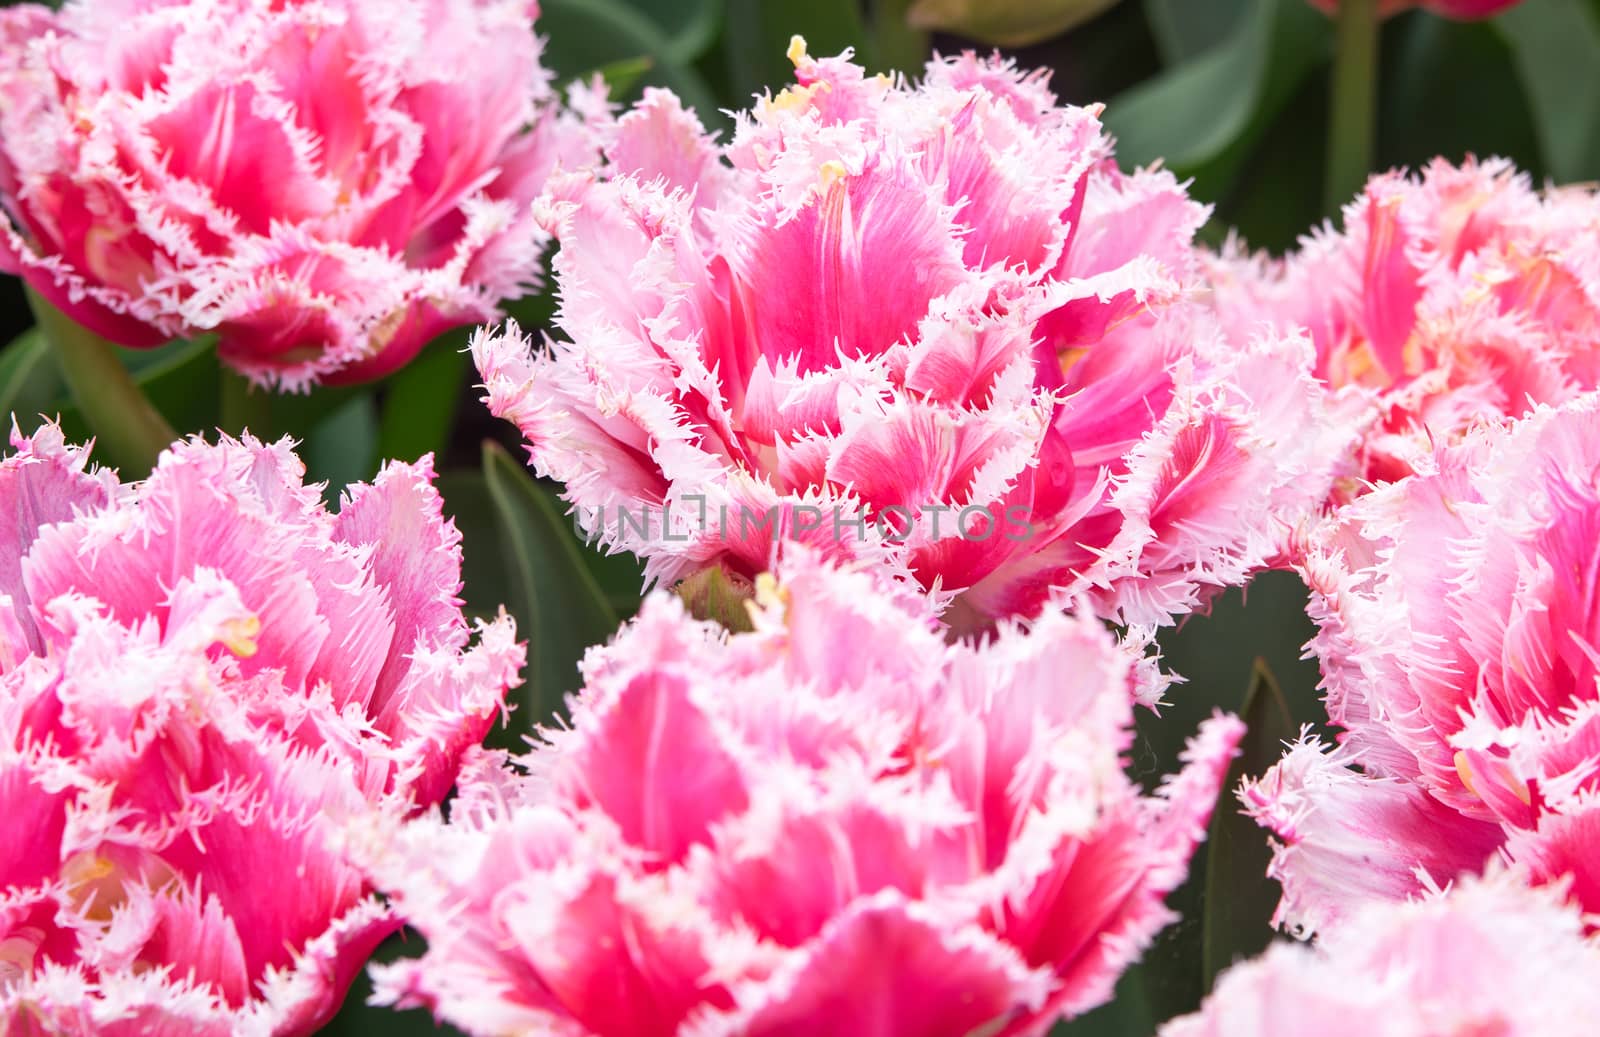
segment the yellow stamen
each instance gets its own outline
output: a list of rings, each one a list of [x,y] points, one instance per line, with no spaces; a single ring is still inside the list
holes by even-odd
[[[126,900],[126,893],[122,888],[117,866],[109,859],[90,852],[73,855],[62,867],[61,874],[68,893],[75,907],[90,921],[109,922],[115,909]]]
[[[792,36],[786,53],[787,57],[797,69],[809,59],[807,51],[807,42],[803,36],[797,34]]]
[[[754,580],[755,592],[754,600],[761,608],[787,607],[790,597],[788,589],[780,584],[775,575],[769,572],[762,572]]]
[[[250,658],[259,650],[256,639],[260,632],[261,624],[257,616],[251,615],[245,618],[229,620],[223,623],[218,639],[231,653],[240,658]]]

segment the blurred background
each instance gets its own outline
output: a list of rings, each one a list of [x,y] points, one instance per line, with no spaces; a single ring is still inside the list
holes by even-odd
[[[852,49],[869,70],[917,74],[929,53],[1000,49],[1024,67],[1050,69],[1053,89],[1066,103],[1100,102],[1125,167],[1164,161],[1215,211],[1202,236],[1213,245],[1235,232],[1254,247],[1280,252],[1333,211],[1325,177],[1336,22],[1305,0],[543,0],[538,29],[548,42],[545,61],[563,80],[602,74],[623,103],[649,84],[671,88],[716,131],[732,126],[725,113],[790,80],[789,36],[803,34],[815,56]],[[482,613],[508,602],[532,645],[527,697],[500,743],[517,746],[530,723],[557,709],[582,645],[604,639],[638,604],[639,574],[630,558],[601,559],[573,536],[552,488],[527,477],[514,433],[479,406],[457,332],[429,349],[418,362],[377,385],[270,400],[251,412],[254,430],[300,438],[311,475],[337,486],[373,475],[381,458],[438,454],[445,497],[465,535],[467,605]],[[1435,157],[1505,155],[1539,183],[1600,179],[1600,0],[1526,0],[1482,21],[1455,21],[1425,9],[1400,9],[1383,22],[1378,39],[1373,169],[1417,165]],[[1320,717],[1315,667],[1298,657],[1311,631],[1295,577],[1270,573],[1161,638],[1166,664],[1185,678],[1160,717],[1146,717],[1130,764],[1143,779],[1169,770],[1184,735],[1216,707],[1244,712],[1252,731],[1234,777],[1263,770],[1282,740]],[[1056,1034],[1148,1037],[1160,1021],[1195,1007],[1220,968],[1268,943],[1276,886],[1262,877],[1268,851],[1260,833],[1222,803],[1188,885],[1171,902],[1183,917],[1124,980],[1115,1003],[1057,1030]],[[49,360],[27,335],[32,321],[15,278],[0,278],[0,342],[16,341],[0,352],[0,413],[60,415],[74,439],[86,435]],[[179,430],[227,428],[214,352],[202,341],[124,356],[148,394]],[[440,1033],[424,1015],[367,1011],[359,983],[345,1012],[326,1032],[340,1034]],[[552,300],[536,296],[509,307],[527,328],[548,328]],[[383,955],[414,951],[396,942]]]

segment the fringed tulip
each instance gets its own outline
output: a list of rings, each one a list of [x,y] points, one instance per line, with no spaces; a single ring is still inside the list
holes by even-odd
[[[1497,160],[1453,166],[1440,160],[1415,178],[1393,173],[1377,176],[1344,212],[1344,231],[1323,228],[1283,262],[1229,255],[1212,266],[1215,297],[1225,324],[1241,333],[1270,326],[1307,328],[1317,348],[1317,373],[1329,388],[1367,401],[1370,411],[1361,447],[1359,474],[1372,483],[1402,478],[1428,457],[1436,443],[1449,442],[1477,423],[1519,416],[1538,403],[1559,404],[1600,385],[1600,197],[1590,188],[1562,188],[1540,195],[1507,162]],[[1346,496],[1361,490],[1354,482],[1344,488]]]
[[[1600,396],[1592,395],[1558,409],[1542,408],[1509,429],[1485,429],[1438,453],[1424,473],[1374,491],[1342,509],[1339,521],[1320,532],[1304,566],[1319,632],[1311,646],[1322,665],[1329,716],[1345,732],[1335,749],[1306,738],[1242,796],[1247,808],[1282,840],[1272,869],[1285,888],[1279,920],[1302,930],[1329,930],[1362,901],[1400,899],[1483,866],[1494,855],[1515,860],[1537,883],[1571,879],[1571,893],[1588,912],[1600,911],[1600,820],[1594,795],[1600,786],[1600,609]]]
[[[348,851],[345,831],[437,803],[453,783],[462,755],[496,717],[523,658],[508,619],[486,627],[474,648],[454,597],[459,565],[455,533],[442,517],[426,464],[389,467],[373,485],[354,488],[337,517],[326,512],[286,444],[185,442],[171,448],[147,482],[124,488],[46,426],[0,464],[0,679],[0,780],[6,852],[0,863],[0,1034],[309,1035],[333,1013],[377,942],[398,925]]]
[[[1600,949],[1584,938],[1578,914],[1548,891],[1528,890],[1509,877],[1465,881],[1447,893],[1400,906],[1367,907],[1338,932],[1319,940],[1315,949],[1278,943],[1256,961],[1238,965],[1225,973],[1199,1012],[1166,1024],[1159,1037],[1345,1037],[1350,1034],[1378,1037],[1589,1037],[1600,1014]]]
[[[1325,492],[1344,437],[1323,411],[1303,340],[1275,335],[1225,342],[1208,313],[1185,300],[1198,272],[1191,237],[1206,213],[1166,171],[1118,172],[1093,109],[1058,106],[1041,76],[970,56],[932,62],[920,86],[865,74],[845,57],[816,60],[795,40],[796,84],[741,115],[732,143],[718,148],[670,93],[652,91],[610,130],[605,174],[580,173],[555,182],[547,216],[561,247],[554,261],[565,339],[537,349],[513,327],[473,342],[491,409],[523,430],[535,470],[562,483],[582,529],[608,546],[644,556],[650,578],[671,583],[715,564],[748,578],[767,567],[775,540],[800,540],[832,557],[870,557],[954,604],[952,625],[972,628],[1086,595],[1103,615],[1150,624],[1187,611],[1271,558],[1279,533]]]
[[[486,766],[464,784],[447,823],[434,815],[375,839],[379,881],[428,943],[424,957],[377,969],[380,1001],[422,1007],[472,1034],[538,1033],[624,1037],[850,1033],[862,1037],[1036,1034],[1107,999],[1119,973],[1171,917],[1162,898],[1180,882],[1242,728],[1234,718],[1212,718],[1189,747],[1184,770],[1147,796],[1122,770],[1131,739],[1133,671],[1146,665],[1094,620],[1050,613],[1026,632],[1005,623],[991,642],[946,644],[926,598],[865,571],[833,569],[806,550],[790,549],[786,577],[760,579],[751,632],[731,635],[687,617],[677,599],[658,592],[610,646],[590,650],[569,728],[552,731],[513,770]]]
[[[0,225],[0,269],[18,274],[76,321],[122,345],[140,347],[214,331],[223,359],[259,382],[289,387],[375,377],[405,364],[434,334],[497,316],[499,302],[532,286],[543,239],[530,206],[554,168],[584,163],[593,147],[576,117],[557,114],[532,23],[538,5],[527,0],[69,0],[59,13],[32,4],[0,10],[0,199],[9,218]]]

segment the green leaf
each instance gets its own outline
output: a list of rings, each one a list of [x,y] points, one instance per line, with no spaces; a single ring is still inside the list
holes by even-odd
[[[1265,875],[1271,856],[1264,830],[1240,812],[1233,793],[1243,778],[1260,776],[1283,756],[1283,744],[1296,734],[1288,704],[1266,661],[1257,658],[1240,713],[1248,729],[1225,779],[1219,802],[1211,817],[1206,844],[1205,889],[1203,898],[1202,971],[1205,990],[1211,989],[1218,974],[1239,959],[1252,957],[1264,950],[1274,937],[1269,923],[1279,897],[1279,886]]]
[[[641,85],[655,85],[671,89],[706,122],[714,119],[718,108],[715,97],[691,65],[696,53],[680,39],[669,38],[652,19],[621,0],[545,0],[538,24],[539,32],[551,41],[544,54],[545,63],[562,81],[585,77],[623,61],[649,60],[652,66],[636,80]]]
[[[578,687],[577,665],[587,647],[609,639],[619,624],[618,613],[586,561],[586,551],[552,491],[534,481],[525,468],[494,441],[485,441],[483,449],[484,481],[494,510],[505,567],[509,576],[510,609],[517,618],[519,634],[528,642],[529,663],[526,708],[535,722],[553,716],[565,693]]]
[[[852,47],[869,72],[880,70],[856,0],[773,0],[763,3],[735,2],[728,7],[724,47],[734,101],[743,106],[751,96],[770,90],[775,93],[793,82],[793,67],[787,56],[791,38],[797,34],[806,40],[810,54],[825,57]]]
[[[1145,165],[1160,159],[1180,172],[1190,173],[1221,157],[1246,136],[1265,128],[1305,77],[1322,65],[1329,50],[1327,20],[1302,0],[1252,0],[1252,9],[1220,44],[1117,96],[1106,106],[1105,123],[1118,140],[1118,159],[1126,166]]]
[[[121,358],[128,367],[139,390],[170,424],[177,436],[199,433],[212,435],[220,420],[220,403],[217,389],[220,367],[211,337],[177,341],[150,351],[121,350]],[[52,406],[60,415],[63,429],[69,440],[80,441],[93,434],[80,409],[68,397],[62,396]]]
[[[1145,0],[1144,7],[1147,20],[1165,64],[1175,64],[1200,55],[1224,42],[1254,7],[1252,0],[1215,0],[1202,4],[1189,0]]]
[[[1380,96],[1382,100],[1377,167],[1420,167],[1438,155],[1457,162],[1469,155],[1501,155],[1513,161],[1538,182],[1548,171],[1528,99],[1518,78],[1512,50],[1493,25],[1483,22],[1455,22],[1420,11],[1394,18],[1386,29]]]
[[[470,361],[463,351],[468,333],[459,330],[433,343],[387,381],[384,388],[378,436],[378,453],[381,458],[415,461],[428,452],[441,456],[449,443],[452,425],[459,405]]]
[[[654,59],[648,56],[620,59],[603,66],[597,70],[604,80],[611,96],[620,97],[630,96],[636,87],[640,85],[643,77],[655,67]]]
[[[921,29],[948,33],[994,46],[1013,48],[1030,46],[1061,35],[1102,14],[1118,0],[914,0],[908,12],[909,24]]]
[[[1493,22],[1510,48],[1520,79],[1531,103],[1533,122],[1549,172],[1559,181],[1568,182],[1600,178],[1600,12],[1582,0],[1529,0],[1500,14]]]
[[[270,417],[270,428],[274,437],[288,435],[302,442],[306,441],[319,424],[358,397],[371,396],[375,389],[369,385],[358,386],[318,387],[305,394],[273,394],[268,402]]]
[[[313,427],[300,451],[311,480],[326,482],[325,497],[335,501],[347,484],[371,479],[377,470],[377,414],[372,395],[365,394],[352,397]]]
[[[501,553],[494,504],[489,494],[486,478],[482,470],[452,470],[438,474],[436,486],[442,498],[444,515],[453,521],[461,535],[463,599],[465,611],[470,618],[491,619],[510,599],[511,575]]]
[[[53,405],[64,389],[58,367],[51,356],[49,344],[36,327],[25,331],[0,352],[0,422],[12,415],[26,433],[38,427],[40,416],[49,417],[54,413]]]
[[[223,431],[237,437],[247,432],[259,440],[270,441],[274,439],[272,425],[272,404],[275,393],[270,389],[254,384],[245,376],[223,364],[219,372],[218,392],[220,411],[219,427]]]
[[[671,42],[671,59],[686,62],[694,60],[707,50],[715,39],[722,23],[723,5],[719,0],[630,0],[630,5],[650,19]]]
[[[41,334],[49,341],[64,380],[97,436],[100,460],[118,468],[125,479],[141,478],[149,472],[159,455],[176,437],[173,429],[129,374],[119,348],[71,319],[28,286],[23,287]]]
[[[150,401],[180,433],[211,432],[218,420],[219,402],[215,394],[220,364],[215,349],[215,342],[210,336],[177,342],[160,359],[141,368],[134,379]]]
[[[1328,136],[1325,122],[1329,93],[1326,77],[1312,75],[1263,134],[1240,151],[1246,158],[1233,170],[1226,169],[1227,159],[1217,163],[1196,183],[1199,189],[1212,191],[1216,209],[1202,233],[1212,247],[1220,246],[1231,228],[1253,248],[1265,248],[1278,254],[1294,246],[1300,237],[1323,219],[1323,201],[1316,188],[1325,176],[1324,160]]]

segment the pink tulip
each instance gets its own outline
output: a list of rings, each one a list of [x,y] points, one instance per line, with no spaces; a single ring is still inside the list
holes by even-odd
[[[1058,106],[1040,76],[969,56],[932,62],[920,86],[865,74],[845,57],[815,60],[795,41],[796,84],[741,115],[733,142],[718,148],[672,95],[654,90],[610,132],[606,177],[579,173],[554,183],[548,217],[561,247],[555,261],[565,339],[537,349],[514,328],[473,342],[490,409],[521,427],[536,470],[559,481],[589,535],[646,557],[649,576],[668,583],[715,564],[749,577],[767,567],[774,540],[802,540],[831,557],[870,557],[956,603],[949,617],[960,627],[1036,612],[1053,597],[1088,595],[1098,610],[1130,622],[1154,622],[1190,610],[1217,588],[1238,583],[1273,554],[1276,534],[1326,489],[1337,431],[1323,413],[1302,340],[1273,336],[1229,342],[1186,294],[1199,283],[1192,235],[1207,214],[1166,171],[1118,172],[1093,109]]]
[[[538,1033],[627,1037],[852,1033],[860,1037],[1036,1034],[1107,999],[1119,973],[1172,917],[1161,901],[1181,880],[1243,726],[1229,716],[1210,719],[1190,746],[1183,771],[1147,796],[1124,774],[1123,755],[1132,742],[1132,686],[1145,663],[1093,620],[1048,613],[1027,632],[1005,623],[991,642],[946,644],[925,597],[791,547],[781,583],[763,575],[752,611],[755,632],[730,636],[686,617],[676,598],[657,593],[611,645],[590,650],[570,722],[509,769],[483,770],[452,805],[450,821],[425,817],[377,840],[380,882],[428,943],[424,957],[377,970],[380,1002],[424,1006],[470,1034]]]
[[[1451,441],[1479,422],[1516,417],[1538,403],[1558,404],[1600,384],[1600,199],[1591,188],[1566,188],[1539,195],[1505,161],[1468,162],[1459,168],[1438,160],[1413,179],[1394,173],[1373,177],[1362,196],[1344,209],[1344,231],[1320,230],[1283,262],[1226,256],[1210,272],[1223,323],[1241,332],[1266,326],[1308,328],[1317,349],[1317,373],[1329,388],[1365,403],[1369,411],[1360,451],[1360,474],[1371,482],[1401,478],[1430,456],[1434,444]]]
[[[573,117],[557,115],[532,24],[538,6],[528,0],[70,0],[59,13],[28,5],[0,10],[0,194],[10,219],[0,224],[0,268],[17,274],[80,323],[125,346],[153,346],[173,337],[216,332],[222,358],[257,381],[290,387],[377,377],[406,363],[436,333],[497,316],[499,300],[521,294],[535,279],[542,240],[529,206],[553,168],[587,161],[587,136]]]
[[[1465,881],[1447,894],[1400,906],[1367,907],[1337,932],[1320,939],[1315,948],[1277,943],[1260,958],[1228,970],[1198,1013],[1170,1022],[1159,1037],[1340,1037],[1351,1034],[1380,1037],[1588,1037],[1600,1012],[1600,949],[1583,937],[1579,915],[1546,891],[1530,891],[1509,878]]]
[[[1241,792],[1247,808],[1282,840],[1273,866],[1285,889],[1279,920],[1306,930],[1327,930],[1363,901],[1400,899],[1503,856],[1519,863],[1538,882],[1572,879],[1572,895],[1590,912],[1600,909],[1600,815],[1594,808],[1600,761],[1594,750],[1600,706],[1600,613],[1595,608],[1600,510],[1600,395],[1591,394],[1560,409],[1541,408],[1509,429],[1481,428],[1457,446],[1442,448],[1426,472],[1360,497],[1311,543],[1304,569],[1320,631],[1311,647],[1321,662],[1330,719],[1345,731],[1336,749],[1305,738],[1261,780]]]
[[[473,648],[457,602],[459,537],[441,515],[428,464],[389,466],[373,485],[353,488],[337,516],[327,513],[286,443],[188,441],[171,448],[145,483],[124,488],[46,426],[0,465],[0,792],[6,853],[0,863],[0,1034],[310,1034],[332,1014],[373,947],[399,923],[375,897],[347,847],[350,831],[439,802],[450,787],[467,749],[482,740],[523,660],[508,619],[485,627]]]

